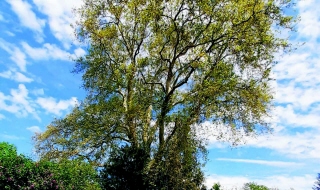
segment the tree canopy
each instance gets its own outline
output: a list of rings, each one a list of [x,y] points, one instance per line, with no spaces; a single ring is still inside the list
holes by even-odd
[[[106,161],[111,151],[124,144],[143,149],[150,159],[144,171],[151,173],[161,166],[171,167],[174,159],[177,167],[189,174],[178,179],[181,181],[194,179],[190,171],[189,164],[200,166],[200,161],[205,150],[203,140],[197,134],[200,124],[206,121],[228,128],[234,135],[240,130],[247,134],[269,130],[269,125],[265,120],[272,105],[272,92],[270,88],[270,71],[274,63],[274,53],[289,47],[285,39],[279,38],[274,29],[290,28],[294,18],[285,15],[285,8],[291,5],[291,1],[257,0],[114,0],[84,0],[84,5],[75,12],[80,16],[74,32],[79,40],[86,44],[88,48],[86,55],[77,59],[74,72],[82,73],[83,86],[88,92],[87,98],[68,115],[51,123],[45,132],[36,136],[36,148],[42,157],[51,159],[68,158],[82,158],[98,165]],[[199,184],[195,180],[193,185]]]

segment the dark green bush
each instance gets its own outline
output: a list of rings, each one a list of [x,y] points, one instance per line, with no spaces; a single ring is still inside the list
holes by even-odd
[[[126,145],[112,152],[109,158],[100,174],[102,187],[107,190],[141,190],[148,189],[148,182],[146,174],[144,173],[144,169],[149,158],[148,154],[141,148],[136,148]]]

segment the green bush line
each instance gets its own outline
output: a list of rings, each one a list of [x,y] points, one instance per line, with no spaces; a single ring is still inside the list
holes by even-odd
[[[135,165],[143,162],[144,157],[137,152],[127,152],[124,154],[114,155],[106,164],[103,170],[99,172],[92,166],[85,162],[78,160],[64,160],[57,162],[42,160],[37,162],[21,154],[17,155],[17,150],[15,146],[6,142],[0,142],[0,189],[3,190],[80,190],[93,190],[110,189],[119,190],[124,188],[128,190],[133,189],[151,189],[142,184],[142,179],[146,177],[145,174],[138,174],[139,168],[140,166]],[[253,182],[244,184],[241,190],[279,190],[276,188],[269,188],[263,185],[259,185]],[[208,189],[204,186],[200,190],[227,190],[218,183],[215,183],[212,187]],[[137,156],[136,153],[140,159],[139,161],[133,159],[135,163],[127,163],[124,159],[127,157]],[[320,190],[320,175],[319,173],[313,189],[316,190]]]
[[[47,161],[42,161],[36,162],[29,158],[23,155],[18,155],[15,146],[5,142],[1,142],[0,145],[0,189],[12,189],[27,190],[31,189],[38,190],[68,190],[74,189],[78,190],[85,189],[99,189],[98,175],[94,168],[88,164],[77,160],[63,160],[58,163]]]

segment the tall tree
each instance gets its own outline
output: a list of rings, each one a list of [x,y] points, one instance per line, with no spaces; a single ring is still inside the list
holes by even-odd
[[[266,0],[126,0],[84,0],[84,4],[77,12],[80,18],[74,30],[79,40],[88,44],[88,53],[76,61],[75,73],[83,73],[83,87],[89,92],[85,101],[64,118],[54,121],[45,132],[36,137],[38,151],[42,157],[54,159],[80,157],[99,164],[105,161],[109,152],[120,145],[127,144],[133,147],[142,148],[147,152],[150,158],[146,171],[157,171],[158,166],[169,167],[174,162],[169,158],[176,159],[176,166],[181,166],[181,173],[190,164],[197,164],[203,149],[203,141],[197,135],[198,125],[208,120],[215,125],[223,125],[235,134],[242,129],[246,134],[269,130],[269,125],[264,121],[270,109],[272,97],[269,81],[275,52],[288,47],[286,40],[277,37],[273,29],[291,28],[292,18],[285,15],[284,9],[291,5],[290,0],[282,1]],[[182,177],[173,183],[177,184],[184,181],[186,177]],[[190,175],[182,175],[193,179]],[[168,167],[165,171],[170,174]]]

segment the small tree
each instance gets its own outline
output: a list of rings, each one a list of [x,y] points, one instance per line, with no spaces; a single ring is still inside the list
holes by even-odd
[[[219,183],[215,183],[212,187],[211,190],[221,190],[221,185]]]
[[[320,173],[318,173],[317,180],[314,185],[313,188],[313,190],[320,190]]]

